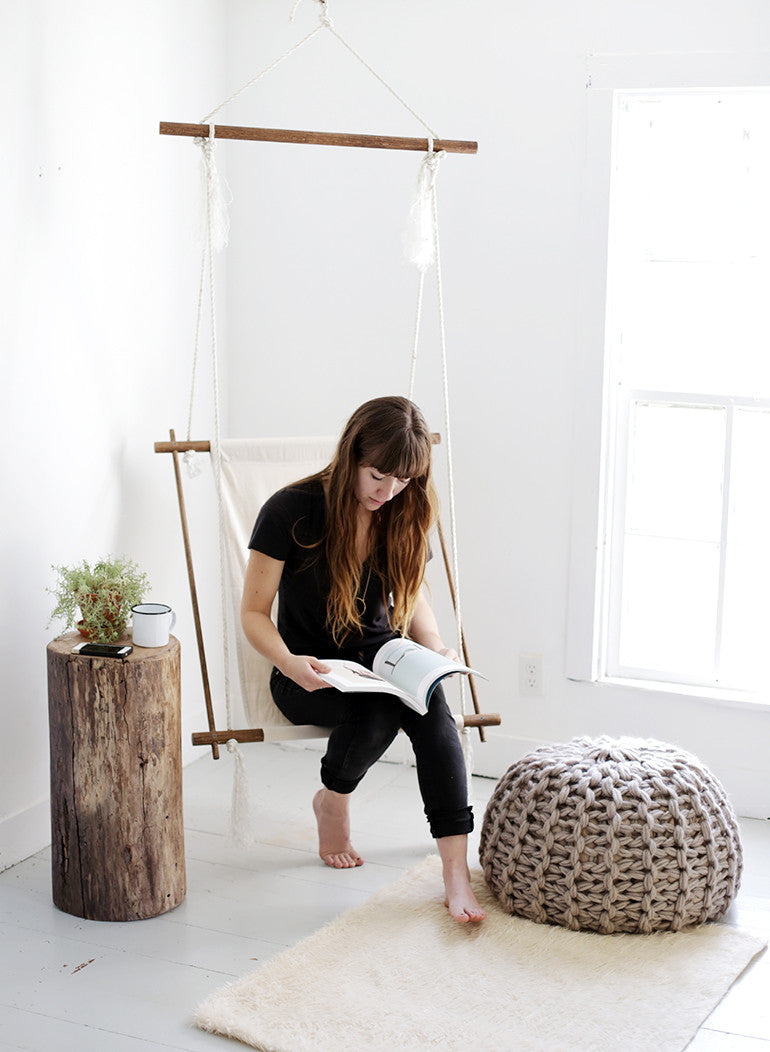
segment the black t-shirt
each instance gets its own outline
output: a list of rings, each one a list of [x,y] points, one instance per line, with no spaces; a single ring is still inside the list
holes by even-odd
[[[321,480],[295,484],[279,491],[268,499],[259,513],[248,547],[285,563],[279,586],[277,627],[290,652],[319,658],[338,657],[351,658],[369,665],[376,649],[388,640],[398,635],[390,626],[388,618],[387,589],[368,561],[364,563],[358,601],[361,612],[361,632],[347,638],[341,648],[335,644],[326,620],[330,578],[324,543],[326,520],[326,502]]]

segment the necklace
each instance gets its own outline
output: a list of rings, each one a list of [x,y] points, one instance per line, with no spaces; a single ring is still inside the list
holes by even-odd
[[[362,616],[366,611],[366,598],[371,578],[371,563],[367,560],[364,565],[366,566],[366,578],[359,587],[358,593],[356,597],[356,603],[359,615]]]

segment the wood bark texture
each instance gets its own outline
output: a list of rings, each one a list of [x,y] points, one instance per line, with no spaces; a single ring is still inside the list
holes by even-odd
[[[47,651],[51,774],[52,859],[53,901],[59,909],[87,919],[117,921],[150,918],[178,906],[185,894],[180,707],[180,645],[173,636],[165,648],[137,649],[126,659],[83,657],[70,652],[80,637],[71,632],[49,644]]]

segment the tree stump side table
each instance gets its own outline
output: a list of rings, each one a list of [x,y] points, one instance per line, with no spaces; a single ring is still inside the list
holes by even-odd
[[[70,632],[47,646],[51,779],[52,873],[53,900],[58,909],[86,919],[113,921],[147,919],[177,907],[185,896],[185,879],[182,795],[180,694],[180,644],[174,636],[163,648],[137,648],[125,659],[73,655],[72,647],[83,638]]]

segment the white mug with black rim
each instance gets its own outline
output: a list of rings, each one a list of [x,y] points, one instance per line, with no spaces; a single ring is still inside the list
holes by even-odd
[[[141,647],[153,648],[165,646],[169,641],[169,635],[175,624],[176,615],[168,605],[157,603],[141,603],[132,607],[132,637],[134,645]]]

